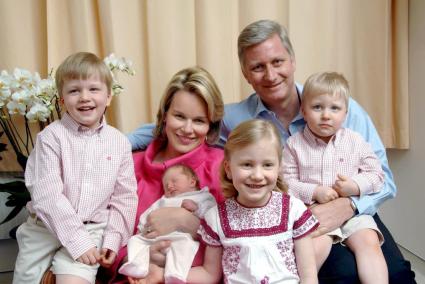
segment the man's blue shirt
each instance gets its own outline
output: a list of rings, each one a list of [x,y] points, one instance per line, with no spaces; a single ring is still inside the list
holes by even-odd
[[[347,117],[343,126],[351,129],[361,134],[367,142],[371,144],[374,151],[380,160],[385,174],[385,183],[380,192],[364,196],[360,199],[357,197],[352,197],[360,214],[365,214],[374,215],[380,205],[386,200],[394,197],[397,190],[393,180],[393,176],[388,164],[385,148],[371,119],[365,110],[354,100],[350,97]],[[230,132],[233,129],[240,123],[247,120],[257,118],[269,120],[276,125],[281,135],[282,142],[285,145],[288,138],[304,128],[306,124],[300,111],[292,121],[287,131],[277,117],[275,113],[267,109],[257,95],[254,93],[242,102],[225,105],[225,114],[222,122],[219,140],[217,144],[222,147],[225,143]],[[127,135],[132,145],[133,149],[145,149],[152,139],[152,131],[155,124],[146,124]],[[298,94],[302,94],[302,85],[296,84]]]

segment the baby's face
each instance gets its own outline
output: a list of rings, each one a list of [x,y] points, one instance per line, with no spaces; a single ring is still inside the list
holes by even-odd
[[[162,182],[163,182],[164,196],[167,197],[173,197],[185,192],[190,192],[196,190],[196,181],[190,176],[184,174],[180,168],[173,168],[168,170],[163,177]]]

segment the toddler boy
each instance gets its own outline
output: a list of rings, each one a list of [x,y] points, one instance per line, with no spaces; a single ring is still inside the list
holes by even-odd
[[[342,126],[347,114],[349,95],[348,81],[340,74],[333,72],[324,72],[312,75],[307,80],[304,86],[301,107],[301,111],[307,124],[304,130],[289,138],[283,153],[284,179],[288,184],[289,192],[307,204],[328,202],[339,197],[360,197],[380,191],[384,181],[384,174],[380,163],[371,146],[365,141],[361,135]],[[364,283],[388,283],[388,273],[386,263],[380,246],[383,241],[383,237],[371,215],[359,215],[350,219],[337,230],[313,239],[316,253],[316,262],[319,268],[326,259],[331,249],[333,241],[341,241],[352,250],[356,259],[360,281]]]

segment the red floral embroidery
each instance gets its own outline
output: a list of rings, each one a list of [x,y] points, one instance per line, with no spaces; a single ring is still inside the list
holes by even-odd
[[[290,272],[295,275],[298,275],[297,269],[295,261],[294,248],[293,240],[292,239],[288,239],[279,242],[276,244],[279,251],[284,261],[285,265]]]
[[[261,236],[268,236],[287,231],[289,202],[290,198],[288,195],[277,192],[272,192],[272,195],[267,205],[261,208],[247,208],[242,206],[234,199],[227,199],[224,203],[218,204],[219,214],[223,231],[226,237],[231,238]]]
[[[241,247],[239,246],[229,246],[224,248],[222,259],[223,269],[224,274],[228,277],[228,276],[237,272],[238,266],[240,262],[240,255]]]

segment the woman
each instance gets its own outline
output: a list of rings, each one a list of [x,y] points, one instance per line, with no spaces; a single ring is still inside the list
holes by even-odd
[[[135,171],[138,183],[138,197],[139,201],[135,225],[138,224],[140,215],[163,195],[161,180],[163,172],[170,166],[179,163],[187,165],[193,169],[199,177],[201,187],[208,186],[212,195],[219,201],[223,200],[220,186],[219,169],[223,154],[221,149],[210,147],[218,138],[220,122],[223,116],[223,104],[220,91],[211,75],[203,69],[198,67],[184,69],[175,74],[169,83],[161,100],[154,132],[154,140],[145,151],[134,154]],[[195,235],[199,224],[199,219],[183,208],[162,208],[150,214],[145,228],[147,237],[154,237],[166,234],[172,231],[178,230]],[[110,269],[113,273],[111,282],[113,282],[119,266],[127,253],[126,248],[122,248],[115,263]],[[202,257],[199,252],[193,264],[202,265]],[[167,244],[162,243],[157,248],[163,248]]]

